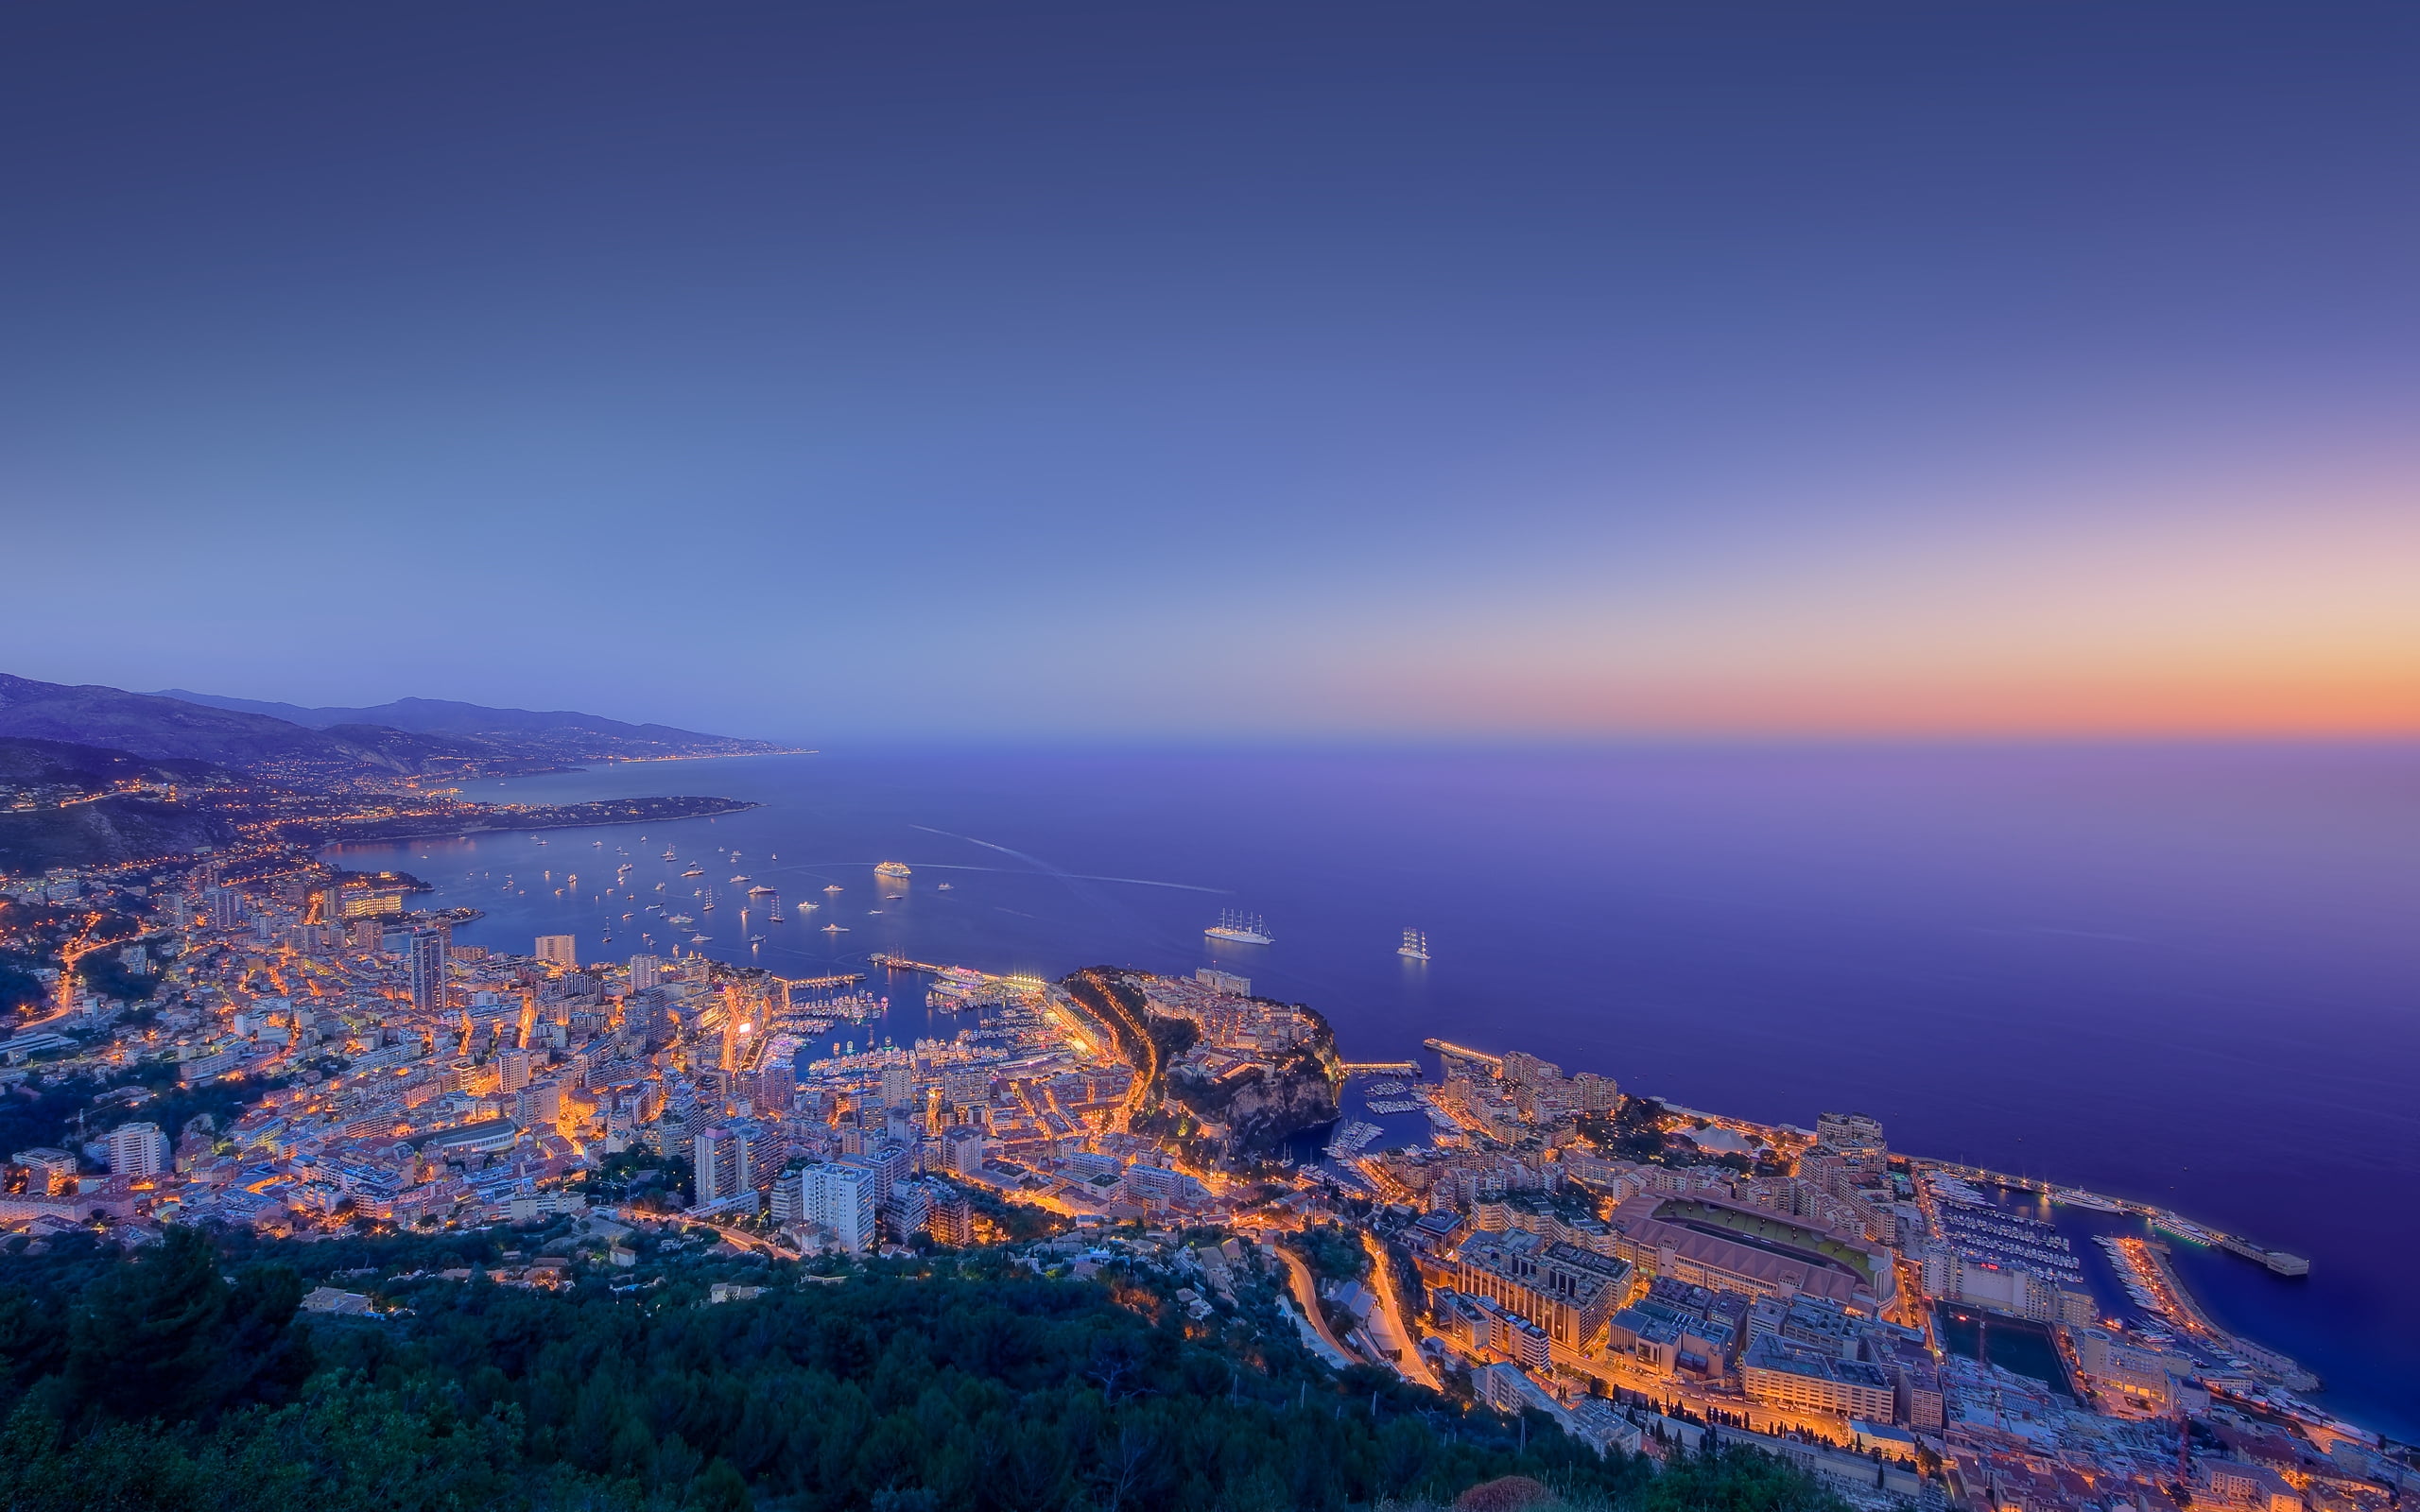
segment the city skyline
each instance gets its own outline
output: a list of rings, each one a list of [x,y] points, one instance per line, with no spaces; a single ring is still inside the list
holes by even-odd
[[[2368,1],[1459,6],[588,4],[178,7],[0,10],[0,521],[11,635],[0,689],[0,1504],[845,1512],[2393,1512],[2420,1488],[2420,1300],[2404,1239],[2420,1145],[2420,10]]]
[[[2413,297],[2411,21],[2389,9],[2114,7],[2084,22],[2010,6],[1868,14],[1293,12],[821,15],[734,7],[711,27],[631,9],[479,15],[13,16],[1,101],[20,225],[0,265],[15,360],[0,382],[0,516],[26,560],[67,564],[12,584],[29,635],[9,671],[46,680],[352,706],[409,695],[601,714],[795,742],[961,735],[1144,739],[2407,735],[2420,730]]]

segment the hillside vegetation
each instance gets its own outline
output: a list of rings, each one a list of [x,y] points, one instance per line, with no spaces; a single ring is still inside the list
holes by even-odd
[[[248,1258],[217,1255],[203,1237],[177,1229],[130,1262],[107,1259],[61,1239],[48,1255],[0,1260],[0,1375],[9,1443],[0,1457],[0,1495],[12,1509],[696,1507],[873,1508],[900,1512],[1348,1507],[1391,1499],[1447,1501],[1473,1485],[1518,1472],[1584,1503],[1666,1509],[1837,1512],[1840,1504],[1771,1458],[1743,1452],[1658,1477],[1645,1460],[1601,1460],[1534,1418],[1526,1429],[1368,1371],[1334,1378],[1294,1350],[1186,1333],[1183,1314],[1140,1286],[1027,1279],[987,1255],[814,1284],[791,1265],[754,1263],[763,1296],[709,1306],[701,1271],[612,1271],[551,1292],[427,1278],[381,1284],[391,1316],[295,1322],[306,1268],[356,1260],[365,1245],[268,1247]],[[398,1240],[381,1247],[390,1263],[413,1245],[432,1268],[468,1258]]]

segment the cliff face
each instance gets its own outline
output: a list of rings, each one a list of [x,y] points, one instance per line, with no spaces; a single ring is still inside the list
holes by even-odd
[[[1273,1068],[1258,1068],[1219,1082],[1201,1082],[1184,1071],[1169,1078],[1167,1094],[1205,1123],[1223,1125],[1227,1131],[1223,1143],[1233,1154],[1262,1154],[1275,1149],[1294,1134],[1335,1121],[1340,1115],[1338,1096],[1341,1081],[1331,1049],[1327,1056],[1305,1052]]]
[[[1295,1134],[1337,1120],[1343,1075],[1329,1024],[1312,1009],[1294,1005],[1309,1029],[1305,1040],[1282,1060],[1257,1065],[1224,1077],[1211,1077],[1198,1066],[1177,1063],[1199,1037],[1192,1022],[1153,1013],[1142,987],[1145,977],[1117,968],[1097,967],[1071,975],[1059,984],[1110,1030],[1123,1057],[1151,1085],[1133,1131],[1204,1141],[1213,1153],[1261,1154],[1274,1149]]]
[[[1257,1155],[1272,1151],[1296,1133],[1336,1121],[1340,1114],[1339,1097],[1343,1078],[1331,1027],[1314,1011],[1296,1004],[1295,1010],[1309,1023],[1309,1037],[1286,1058],[1214,1081],[1192,1067],[1179,1067],[1167,1080],[1167,1094],[1204,1123],[1221,1125],[1227,1130],[1222,1143],[1231,1154]]]

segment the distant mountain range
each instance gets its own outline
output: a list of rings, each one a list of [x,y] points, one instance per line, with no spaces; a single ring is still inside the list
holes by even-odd
[[[776,752],[786,747],[649,725],[632,725],[576,713],[538,713],[414,698],[368,709],[307,709],[186,693],[139,694],[99,685],[67,686],[0,674],[0,736],[64,741],[154,760],[195,760],[289,782],[389,776],[451,776],[536,770],[588,761]]]
[[[571,731],[626,741],[689,746],[754,745],[657,724],[634,725],[571,711],[538,712],[486,707],[458,701],[409,697],[376,706],[354,708],[307,708],[286,703],[250,700],[169,688],[151,696],[233,712],[260,714],[316,730],[355,725],[379,726],[413,732],[479,735],[495,734],[553,734]]]

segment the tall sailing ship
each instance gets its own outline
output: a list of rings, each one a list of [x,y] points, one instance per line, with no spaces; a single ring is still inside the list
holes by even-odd
[[[1267,931],[1265,921],[1259,915],[1249,915],[1234,910],[1223,910],[1219,924],[1205,929],[1205,937],[1236,943],[1266,946],[1274,942]]]
[[[1407,928],[1403,933],[1403,940],[1398,952],[1399,955],[1415,961],[1427,962],[1430,957],[1425,933],[1415,929]]]

